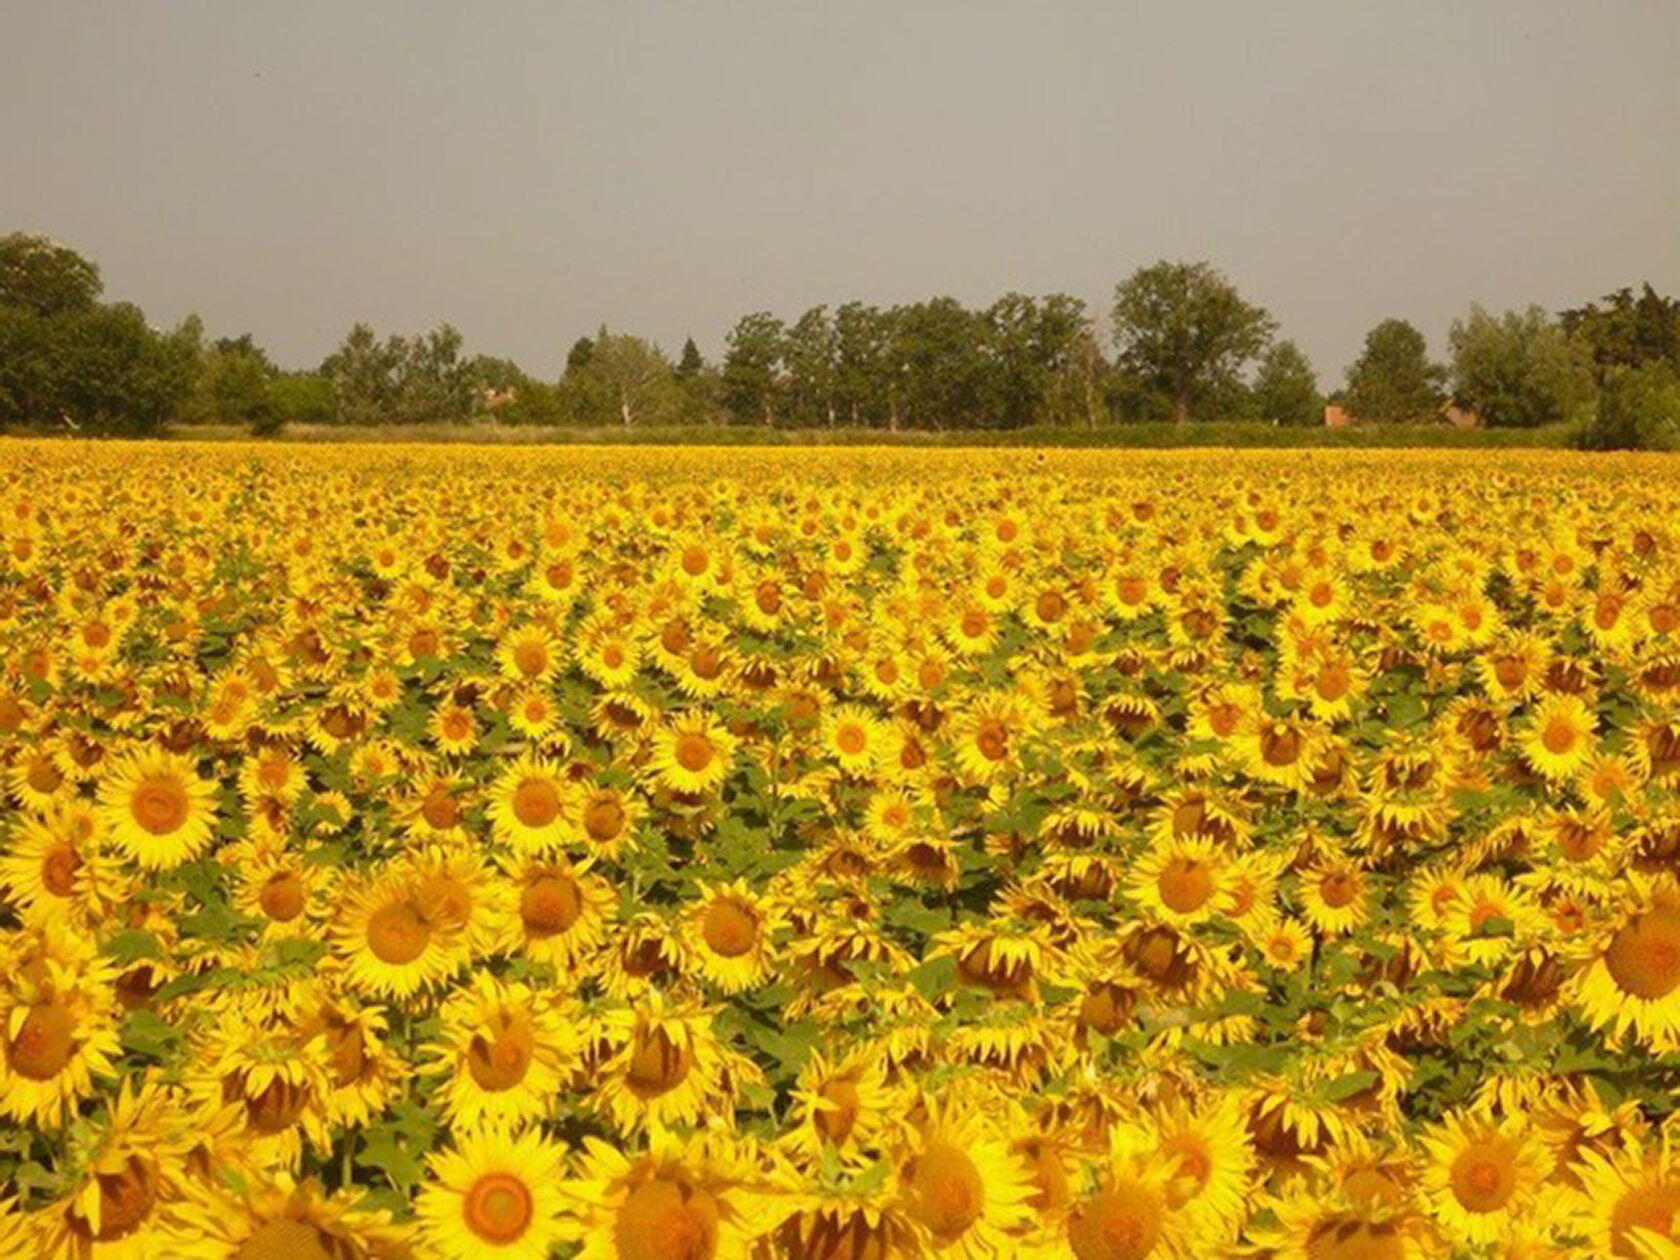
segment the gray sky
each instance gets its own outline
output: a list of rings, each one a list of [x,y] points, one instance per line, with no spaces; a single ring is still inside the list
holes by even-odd
[[[710,356],[739,315],[857,298],[885,305],[942,293],[981,304],[1008,290],[1076,293],[1106,313],[1116,279],[1159,257],[1208,258],[1275,315],[1333,384],[1373,323],[1394,314],[1417,321],[1439,355],[1449,323],[1471,304],[1564,306],[1648,278],[1669,293],[1680,288],[1680,1],[1410,0],[1405,3],[1022,3],[847,0],[843,3],[459,3],[0,0],[0,229],[46,231],[100,262],[110,296],[137,301],[160,326],[198,310],[213,336],[250,331],[285,365],[314,365],[358,318],[390,333],[454,321],[470,346],[557,374],[569,342],[603,322],[677,347],[690,331]]]

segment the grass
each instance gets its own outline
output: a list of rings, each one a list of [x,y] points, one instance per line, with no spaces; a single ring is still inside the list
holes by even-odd
[[[1416,425],[1330,429],[1319,427],[1281,427],[1247,422],[1197,422],[1179,426],[1168,423],[1109,425],[1094,429],[1070,427],[1032,427],[1015,430],[994,430],[766,429],[749,426],[560,427],[483,424],[346,425],[291,425],[280,436],[280,440],[304,442],[402,443],[407,442],[523,445],[626,444],[721,446],[919,446],[1161,448],[1198,447],[1309,448],[1565,448],[1571,444],[1567,425],[1530,429],[1459,429],[1448,426]],[[249,436],[236,425],[177,426],[169,436],[189,440],[239,440]]]

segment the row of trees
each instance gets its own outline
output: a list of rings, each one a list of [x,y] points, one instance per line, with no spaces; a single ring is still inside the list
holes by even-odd
[[[283,372],[249,336],[208,340],[196,315],[171,332],[154,331],[134,305],[102,303],[98,267],[73,251],[41,237],[0,237],[0,423],[142,434],[172,421],[237,423],[263,434],[291,422],[379,424],[495,419],[506,423],[632,426],[731,423],[798,428],[1019,428],[1032,425],[1086,426],[1146,420],[1235,419],[1294,425],[1321,424],[1327,400],[1364,424],[1439,420],[1450,402],[1499,427],[1573,423],[1598,444],[1646,444],[1660,437],[1670,396],[1680,400],[1680,304],[1644,285],[1553,316],[1539,307],[1496,315],[1477,307],[1450,329],[1448,363],[1432,361],[1423,334],[1404,320],[1386,319],[1372,329],[1343,386],[1325,398],[1309,360],[1292,341],[1278,339],[1277,321],[1205,262],[1161,262],[1139,270],[1115,287],[1107,351],[1084,301],[1068,295],[1007,295],[978,310],[945,296],[884,309],[861,302],[816,306],[789,322],[763,311],[744,316],[729,333],[721,363],[708,364],[691,337],[674,361],[652,341],[603,328],[573,344],[559,380],[535,378],[508,359],[464,355],[462,335],[448,323],[417,336],[381,335],[360,322],[314,371]]]

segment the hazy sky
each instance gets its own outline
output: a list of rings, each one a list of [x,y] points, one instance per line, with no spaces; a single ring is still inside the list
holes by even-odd
[[[1448,325],[1471,304],[1563,306],[1645,279],[1680,290],[1680,0],[1237,3],[788,3],[458,3],[0,0],[0,230],[42,230],[99,261],[111,296],[139,302],[159,326],[198,310],[213,336],[250,331],[285,365],[314,365],[358,318],[388,333],[454,321],[470,346],[557,374],[569,343],[602,322],[678,347],[688,332],[712,355],[740,314],[860,299],[884,305],[944,293],[982,304],[1009,290],[1076,293],[1106,314],[1116,279],[1159,257],[1208,258],[1273,313],[1333,383],[1377,319],[1396,314],[1418,322],[1440,354]]]

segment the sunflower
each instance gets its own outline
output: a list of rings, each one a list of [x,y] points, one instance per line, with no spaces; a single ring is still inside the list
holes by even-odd
[[[1176,926],[1189,926],[1219,914],[1227,891],[1228,860],[1220,848],[1205,840],[1191,838],[1153,845],[1134,865],[1127,886],[1130,896],[1151,917]]]
[[[1680,1251],[1680,1162],[1674,1155],[1672,1130],[1644,1150],[1632,1142],[1608,1153],[1590,1150],[1583,1152],[1575,1164],[1586,1204],[1589,1233],[1596,1254],[1636,1260],[1666,1260]]]
[[[590,863],[572,864],[564,860],[528,859],[511,870],[515,893],[505,911],[504,938],[509,946],[535,961],[548,964],[564,972],[573,968],[602,945],[617,901],[610,884],[590,872]]]
[[[334,949],[345,965],[345,978],[353,989],[382,996],[406,998],[448,979],[465,962],[466,954],[461,934],[434,920],[412,881],[397,876],[376,874],[359,878],[344,885],[338,911],[330,931]]]
[[[100,815],[112,844],[145,869],[154,870],[177,866],[199,855],[212,841],[215,818],[215,784],[199,778],[193,763],[180,756],[160,750],[140,750],[114,763],[99,785]]]
[[[737,1083],[757,1077],[750,1063],[723,1048],[712,1028],[715,1010],[692,1003],[670,1004],[651,988],[638,999],[638,1006],[612,1012],[608,1027],[612,1052],[600,1065],[591,1104],[622,1131],[693,1123],[713,1108],[726,1107]]]
[[[1173,1196],[1184,1191],[1180,1185],[1182,1161],[1176,1156],[1163,1159],[1153,1150],[1148,1133],[1131,1124],[1110,1124],[1104,1156],[1082,1172],[1058,1230],[1046,1242],[1042,1251],[1048,1260],[1142,1260],[1150,1256],[1181,1255],[1188,1229],[1187,1219],[1171,1205]]]
[[[539,623],[532,623],[504,635],[497,646],[497,663],[504,678],[525,685],[546,683],[552,679],[562,664],[562,655],[559,644],[551,630]]]
[[[439,751],[445,754],[463,755],[470,752],[477,746],[480,735],[479,724],[471,708],[451,701],[437,706],[428,725],[429,732]]]
[[[929,1099],[924,1100],[925,1118],[907,1133],[908,1146],[899,1156],[898,1179],[903,1210],[919,1229],[929,1255],[975,1260],[992,1256],[1004,1246],[1009,1235],[1030,1228],[1034,1219],[1028,1201],[1035,1190],[1029,1175],[1004,1133],[996,1129],[979,1111]]]
[[[1369,878],[1359,865],[1343,858],[1302,871],[1297,888],[1303,911],[1310,925],[1318,932],[1330,935],[1344,934],[1364,923],[1369,916]]]
[[[1655,886],[1638,907],[1624,913],[1615,929],[1600,939],[1589,964],[1576,980],[1576,1000],[1588,1022],[1621,1038],[1631,1033],[1660,1053],[1680,1048],[1680,890],[1667,883]]]
[[[779,919],[765,899],[755,894],[742,879],[730,885],[713,887],[701,882],[698,898],[688,916],[689,950],[695,971],[725,994],[734,994],[763,985],[773,971],[772,935],[779,925]]]
[[[658,783],[671,790],[698,796],[715,790],[729,777],[737,745],[736,738],[703,712],[696,710],[678,716],[670,721],[655,739],[651,765]]]
[[[554,1105],[573,1046],[570,1034],[553,1005],[523,983],[499,981],[481,973],[469,987],[454,991],[441,1007],[441,1042],[433,1050],[433,1066],[450,1074],[443,1092],[443,1111],[455,1128],[480,1128],[490,1125],[511,1128],[546,1117]]]
[[[631,793],[603,783],[584,785],[580,790],[577,813],[584,843],[594,857],[604,860],[613,860],[628,846],[634,843],[635,829],[643,813],[641,802]]]
[[[841,705],[829,710],[823,717],[821,743],[823,753],[849,775],[867,780],[886,751],[887,726],[860,705]]]
[[[0,858],[0,889],[17,909],[25,922],[63,917],[85,928],[104,919],[123,898],[128,885],[114,861],[103,854],[98,844],[101,828],[97,816],[84,803],[66,804],[41,813],[25,813],[16,827],[4,856]]]
[[[1519,736],[1519,744],[1523,754],[1536,771],[1555,782],[1565,782],[1577,775],[1592,758],[1596,748],[1594,716],[1579,696],[1565,694],[1547,696],[1537,704]]]
[[[1421,1145],[1428,1158],[1422,1174],[1422,1186],[1436,1220],[1461,1244],[1475,1245],[1496,1241],[1532,1212],[1550,1164],[1546,1149],[1520,1116],[1496,1122],[1490,1115],[1467,1112],[1449,1115],[1422,1135]]]
[[[863,1047],[832,1063],[816,1050],[801,1068],[792,1091],[795,1122],[782,1142],[798,1161],[813,1162],[820,1158],[825,1146],[832,1146],[846,1163],[867,1162],[878,1152],[881,1141],[899,1118],[900,1091],[889,1086],[883,1060]]]
[[[577,1260],[663,1260],[668,1257],[698,1260],[747,1260],[758,1240],[775,1230],[792,1206],[758,1167],[752,1148],[723,1134],[708,1134],[685,1142],[656,1131],[647,1150],[636,1155],[594,1137],[585,1137],[575,1177],[561,1184],[561,1193],[580,1222],[569,1232],[584,1244]]]
[[[574,804],[572,787],[558,766],[544,759],[526,754],[509,765],[498,777],[491,791],[488,813],[496,836],[522,853],[555,852],[573,836],[574,822],[570,815]]]
[[[491,1128],[457,1135],[453,1146],[427,1156],[427,1178],[414,1205],[421,1237],[435,1254],[455,1260],[475,1260],[488,1255],[512,1260],[544,1260],[566,1234],[566,1201],[561,1188],[564,1153],[537,1129],[532,1127],[514,1137]]]
[[[25,981],[25,993],[1,996],[3,1051],[0,1055],[0,1114],[36,1125],[54,1128],[74,1112],[78,1103],[95,1091],[95,1079],[116,1075],[115,1058],[122,1053],[111,1005],[111,969],[97,964],[80,974],[47,960],[41,982]]]
[[[1157,1109],[1149,1115],[1146,1126],[1154,1139],[1157,1156],[1178,1162],[1177,1175],[1167,1189],[1169,1205],[1183,1212],[1205,1246],[1216,1238],[1228,1240],[1245,1215],[1255,1167],[1255,1160],[1240,1101],[1231,1093],[1222,1093],[1203,1106],[1178,1104]]]

